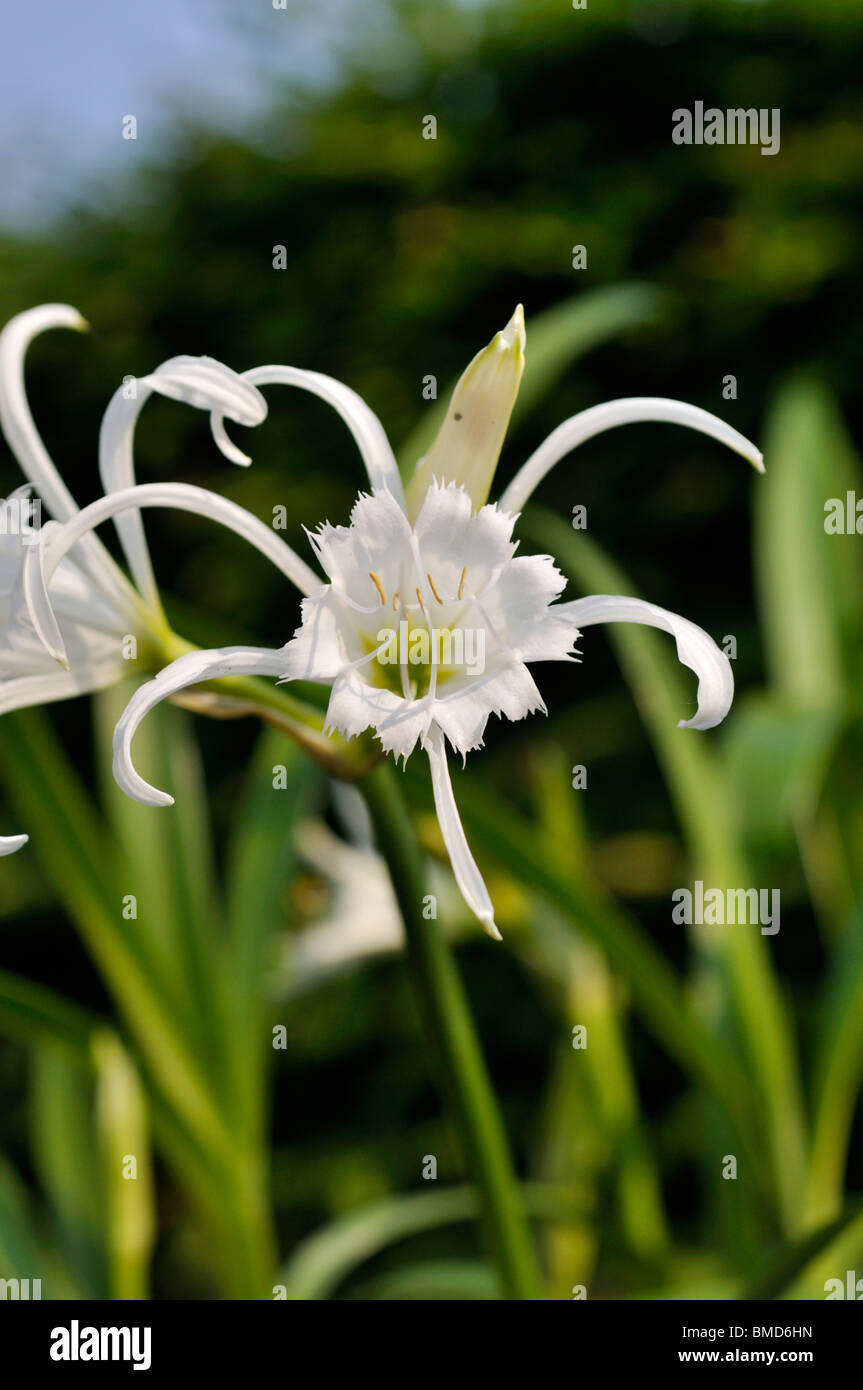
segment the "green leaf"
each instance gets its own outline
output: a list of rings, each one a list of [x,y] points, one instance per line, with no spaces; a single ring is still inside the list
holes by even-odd
[[[494,1269],[489,1265],[477,1260],[440,1259],[428,1260],[389,1271],[351,1291],[349,1297],[358,1300],[379,1300],[491,1301],[498,1298],[499,1285]]]
[[[102,1020],[46,988],[4,971],[0,971],[0,1030],[8,1036],[24,1042],[49,1043],[56,1048],[62,1049],[80,1062],[87,1060],[91,1032]]]
[[[90,1070],[54,1047],[40,1046],[33,1049],[31,1080],[32,1150],[39,1177],[52,1212],[55,1242],[89,1298],[107,1297],[103,1220],[104,1210],[93,1122],[93,1091]]]
[[[298,822],[309,813],[323,780],[320,769],[294,744],[276,730],[263,730],[248,770],[231,839],[227,877],[228,963],[234,1031],[231,1053],[237,1087],[253,1122],[260,1123],[262,1106],[261,1085],[265,1060],[273,1057],[266,1025],[270,1000],[266,990],[266,973],[271,964],[278,936],[284,925],[287,892],[298,867],[293,835]],[[285,787],[274,785],[274,768],[285,768]]]
[[[619,907],[600,897],[549,853],[545,839],[533,824],[499,797],[492,797],[468,775],[453,769],[452,777],[456,799],[470,843],[479,857],[514,875],[547,900],[580,933],[601,947],[615,972],[628,982],[640,1014],[687,1075],[701,1082],[717,1096],[736,1127],[753,1160],[753,1175],[763,1174],[758,1111],[751,1082],[735,1055],[717,1046],[715,1038],[694,1011],[676,973],[641,930]]]
[[[652,1259],[664,1254],[670,1244],[659,1177],[648,1145],[640,1111],[638,1089],[626,1045],[624,1011],[619,1002],[619,989],[598,947],[570,931],[562,935],[569,949],[560,979],[565,1023],[576,1017],[587,1029],[592,1043],[583,1057],[592,1092],[592,1112],[613,1156],[621,1225],[631,1249],[641,1258]],[[535,813],[543,838],[551,845],[557,862],[567,863],[571,872],[586,880],[591,868],[586,829],[580,817],[580,798],[572,796],[570,761],[561,749],[546,748],[536,759]],[[540,954],[548,934],[544,919],[534,926],[533,939]],[[567,1096],[565,1085],[557,1088],[562,1100]],[[571,1054],[563,1064],[571,1070]]]
[[[821,994],[813,1069],[814,1114],[812,1148],[809,1173],[809,1213],[815,1219],[825,1219],[837,1210],[841,1202],[850,1137],[863,1079],[863,912],[858,908],[842,937]]]
[[[863,1224],[863,1207],[859,1202],[848,1208],[834,1220],[800,1240],[783,1245],[770,1252],[761,1271],[755,1277],[741,1297],[746,1300],[775,1300],[780,1298],[815,1259],[858,1222]]]
[[[471,1187],[461,1186],[392,1197],[341,1217],[308,1238],[294,1251],[278,1278],[288,1300],[315,1300],[329,1298],[353,1270],[396,1242],[443,1225],[474,1221],[481,1211],[478,1196]],[[581,1210],[566,1190],[552,1186],[528,1185],[522,1191],[529,1214],[544,1220],[565,1221]]]
[[[102,1029],[93,1039],[92,1051],[96,1075],[96,1128],[105,1186],[107,1214],[107,1243],[111,1297],[116,1300],[142,1300],[148,1297],[148,1270],[156,1229],[147,1108],[141,1083],[131,1059],[112,1030]]]
[[[223,1019],[226,1007],[219,997],[218,962],[222,944],[219,898],[203,777],[190,716],[164,704],[157,706],[139,728],[135,745],[136,764],[150,781],[175,796],[175,805],[165,808],[144,807],[124,794],[115,782],[111,769],[112,731],[136,685],[129,681],[94,696],[95,739],[103,804],[115,836],[122,890],[137,898],[137,919],[128,927],[149,942],[149,951],[156,959],[159,978],[194,1041],[196,1053],[216,1078],[224,1064]]]
[[[754,527],[756,572],[771,681],[788,702],[801,707],[836,711],[849,699],[842,636],[859,638],[863,619],[863,561],[857,536],[826,534],[825,502],[834,497],[844,500],[847,490],[862,491],[859,464],[830,394],[817,379],[808,374],[795,377],[781,389],[770,411],[765,447],[766,475],[755,489]]]
[[[749,696],[735,706],[735,716],[723,741],[728,784],[733,789],[739,826],[747,843],[772,848],[792,845],[801,816],[815,811],[841,729],[839,717],[823,710],[783,707],[779,700],[762,694]]]
[[[23,853],[38,853],[46,872],[71,916],[126,1020],[154,1081],[191,1131],[208,1148],[232,1152],[234,1143],[169,999],[165,998],[142,939],[129,932],[120,911],[122,902],[112,838],[97,817],[48,720],[37,709],[12,713],[0,720],[0,758],[12,799],[32,838]]]
[[[650,628],[634,624],[610,624],[608,636],[630,684],[660,762],[697,872],[709,884],[740,887],[755,883],[738,840],[726,769],[718,763],[708,735],[679,730],[676,725],[687,705],[682,676],[673,647]],[[768,1121],[775,1183],[782,1219],[789,1230],[800,1222],[807,1144],[799,1068],[790,1016],[779,990],[771,957],[760,932],[737,929],[719,934],[709,952],[699,941],[702,964],[721,983],[723,970],[727,970],[731,997]],[[633,584],[597,543],[543,508],[529,507],[520,521],[521,532],[557,557],[560,566],[582,592],[636,595]]]
[[[38,1230],[30,1194],[13,1166],[0,1153],[0,1272],[0,1280],[29,1281],[14,1291],[8,1287],[0,1293],[0,1301],[11,1298],[76,1299],[83,1295],[62,1262],[42,1239]],[[41,1280],[41,1288],[34,1288],[33,1280]]]
[[[11,1163],[0,1153],[0,1268],[5,1278],[30,1279],[45,1277],[45,1262],[41,1242],[37,1233],[31,1209],[31,1202],[28,1192]]]

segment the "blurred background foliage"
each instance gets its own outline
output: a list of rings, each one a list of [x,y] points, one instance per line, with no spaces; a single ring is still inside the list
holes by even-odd
[[[464,919],[441,871],[442,928],[459,936],[459,957],[541,1241],[553,1298],[584,1282],[593,1297],[728,1297],[790,1258],[782,1291],[810,1293],[863,1257],[863,1232],[853,1219],[825,1265],[794,1266],[794,1242],[842,1213],[863,1184],[858,1093],[863,1072],[863,847],[860,538],[824,535],[824,501],[863,486],[852,438],[859,433],[863,6],[846,0],[589,1],[587,11],[535,0],[477,7],[396,3],[380,44],[357,23],[343,80],[324,97],[294,85],[243,140],[186,125],[169,160],[144,161],[97,207],[79,207],[28,234],[0,234],[0,318],[51,299],[74,303],[94,326],[91,338],[52,334],[30,353],[31,400],[46,442],[81,504],[98,494],[95,444],[101,411],[118,382],[178,353],[207,353],[237,368],[284,361],[340,377],[369,400],[411,467],[429,423],[422,378],[434,373],[442,392],[521,300],[528,316],[527,376],[498,483],[569,413],[618,395],[671,395],[714,411],[765,447],[766,479],[700,436],[653,425],[616,431],[581,448],[543,484],[522,543],[553,552],[577,592],[637,592],[736,642],[737,699],[724,729],[702,737],[675,731],[694,695],[663,639],[638,629],[590,630],[578,669],[540,673],[550,719],[495,727],[455,787],[498,907],[506,944],[494,948]],[[103,794],[90,845],[111,915],[110,883],[148,882],[148,914],[129,931],[214,1086],[233,1068],[238,1095],[249,1089],[250,1177],[174,1121],[170,1044],[162,1073],[136,1031],[124,989],[83,921],[97,911],[58,871],[57,823],[24,785],[42,726],[13,718],[2,744],[3,826],[31,830],[31,847],[3,863],[0,1016],[0,1267],[82,1295],[185,1297],[248,1292],[241,1232],[221,1238],[215,1214],[234,1180],[268,1205],[260,1153],[269,1153],[277,1250],[296,1257],[284,1280],[290,1297],[493,1297],[454,1138],[442,1117],[401,962],[382,926],[392,910],[367,852],[344,864],[326,834],[363,846],[363,820],[271,732],[173,713],[159,725],[164,763],[199,826],[119,806],[101,767],[113,695],[94,703],[80,700],[50,712],[60,742],[42,756],[45,782],[74,776]],[[302,524],[346,519],[361,473],[343,426],[314,398],[271,391],[268,422],[240,440],[255,464],[232,471],[196,413],[154,398],[136,434],[140,481],[174,477],[223,491],[265,519],[286,505],[289,542],[304,551]],[[295,597],[261,560],[187,514],[150,514],[147,527],[173,626],[197,642],[285,642],[298,621]],[[743,927],[689,934],[670,923],[670,891],[693,879],[781,889],[782,931],[766,939]],[[781,108],[781,151],[672,145],[671,110],[694,104]],[[345,921],[368,901],[368,942],[337,968],[308,946],[308,925],[342,910],[335,954],[351,954]],[[113,1138],[133,1129],[145,1175],[135,1197],[99,1177]],[[440,858],[425,776],[410,766],[407,787],[429,855]],[[569,1031],[579,1021],[593,1029],[587,1054],[572,1052]],[[425,1154],[437,1155],[441,1195],[420,1179]],[[276,1268],[259,1212],[258,1269]],[[273,764],[289,766],[291,793],[271,792]],[[588,507],[588,533],[568,526],[575,504]],[[569,768],[586,764],[588,790],[572,791]],[[736,1184],[720,1178],[726,1153],[741,1163]],[[587,270],[571,269],[573,245],[587,246]],[[285,1025],[284,1048],[268,1048],[270,1025]],[[437,140],[421,138],[426,114],[438,119]]]

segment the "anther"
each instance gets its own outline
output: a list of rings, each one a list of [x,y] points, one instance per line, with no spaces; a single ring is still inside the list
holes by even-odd
[[[382,605],[386,605],[387,599],[385,590],[378,575],[374,572],[369,572],[369,577],[373,582],[379,594]]]
[[[464,567],[462,571],[457,596],[460,601],[463,597],[467,572],[467,567]]]
[[[432,577],[430,573],[427,573],[427,580],[436,600],[441,605],[443,601],[440,596],[435,585]]]

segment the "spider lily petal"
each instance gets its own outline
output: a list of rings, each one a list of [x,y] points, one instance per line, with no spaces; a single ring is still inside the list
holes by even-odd
[[[697,407],[671,399],[646,397],[623,399],[588,408],[565,421],[553,431],[519,470],[500,498],[500,507],[510,511],[519,512],[535,489],[554,465],[573,449],[595,435],[625,424],[647,422],[662,422],[683,425],[715,438],[746,458],[760,472],[764,471],[763,456],[756,446],[719,418]]]
[[[321,582],[311,569],[269,526],[237,504],[216,494],[189,484],[167,483],[135,486],[96,500],[63,525],[46,527],[42,545],[30,548],[24,562],[24,597],[29,616],[44,646],[56,661],[67,662],[64,642],[52,606],[49,589],[53,574],[69,550],[96,525],[130,508],[165,507],[194,513],[216,521],[248,540],[306,595],[321,589]]]
[[[32,418],[27,400],[24,379],[24,362],[28,347],[35,337],[51,328],[64,327],[84,331],[89,327],[78,311],[69,305],[51,304],[25,311],[8,322],[0,333],[0,426],[23,472],[55,519],[66,520],[77,512],[78,506],[47,452]],[[121,605],[128,600],[130,587],[109,553],[96,537],[88,537],[77,556],[77,562],[99,590],[111,593],[115,602]]]
[[[231,675],[257,675],[280,676],[284,663],[283,653],[277,650],[239,646],[219,649],[194,651],[183,655],[169,665],[153,679],[142,685],[129,702],[116,726],[113,741],[114,756],[113,769],[116,782],[126,794],[145,805],[166,806],[173,804],[173,797],[147,783],[135,770],[131,756],[131,743],[138,726],[149,711],[162,701],[192,685]]]
[[[549,469],[573,447],[601,430],[644,419],[686,424],[731,446],[761,469],[761,454],[742,436],[709,413],[672,401],[640,397],[593,408],[563,423],[523,466],[497,505],[485,503],[524,363],[524,328],[519,309],[508,326],[470,365],[458,384],[438,438],[418,468],[405,500],[391,451],[377,419],[354,394],[326,377],[286,367],[264,367],[242,375],[252,387],[277,382],[307,388],[333,404],[353,430],[372,483],[372,494],[359,496],[347,526],[323,525],[308,537],[327,578],[323,584],[267,527],[221,500],[181,486],[130,488],[48,535],[43,556],[30,556],[26,596],[33,622],[57,650],[46,590],[58,563],[85,529],[126,506],[175,505],[220,519],[261,548],[304,593],[300,626],[283,649],[231,648],[181,657],[134,696],[116,729],[115,776],[128,794],[157,806],[171,800],[136,775],[130,753],[132,735],[148,709],[191,684],[241,672],[317,681],[331,687],[326,726],[351,738],[372,727],[384,750],[405,760],[419,743],[429,757],[436,810],[455,878],[464,900],[491,936],[498,936],[491,900],[466,840],[452,791],[445,742],[462,755],[481,745],[490,714],[517,719],[546,708],[528,667],[537,660],[572,661],[579,629],[600,622],[633,621],[658,627],[674,635],[680,659],[698,675],[698,710],[682,727],[709,728],[725,717],[734,693],[730,662],[710,638],[692,623],[650,603],[618,596],[597,596],[559,604],[564,581],[550,556],[517,556],[512,534],[517,511]],[[224,452],[244,460],[225,434],[221,405],[211,414],[212,431]]]
[[[714,727],[724,719],[733,702],[734,682],[730,660],[709,635],[689,620],[645,601],[621,596],[594,595],[561,605],[561,610],[581,628],[600,623],[631,622],[659,628],[674,636],[680,661],[694,671],[698,677],[697,714],[689,720],[680,721],[678,727],[704,730]]]
[[[346,385],[324,374],[281,365],[270,365],[248,370],[242,374],[242,379],[254,386],[277,384],[300,387],[323,399],[339,413],[350,429],[361,454],[372,488],[387,490],[404,509],[404,492],[396,460],[381,422],[363,399]],[[215,409],[211,417],[211,425],[216,442],[224,453],[238,462],[248,463],[249,459],[239,451],[226,434],[223,423],[224,411]]]
[[[500,933],[495,924],[493,907],[487,888],[470,851],[454,797],[447,763],[443,733],[438,729],[431,729],[426,742],[426,749],[429,759],[435,807],[444,841],[456,881],[466,903],[493,939],[501,940]]]
[[[138,416],[150,395],[155,392],[209,412],[218,411],[241,424],[258,425],[266,418],[267,404],[258,391],[221,363],[206,357],[175,357],[163,363],[151,374],[123,385],[114,394],[103,417],[99,442],[99,469],[105,493],[109,494],[135,486],[133,443]],[[149,604],[161,610],[161,605],[140,516],[133,511],[117,515],[115,526],[137,588]]]
[[[29,345],[36,336],[51,328],[64,327],[87,332],[88,325],[77,310],[66,304],[47,304],[19,314],[7,323],[0,334],[0,426],[23,471],[55,518],[65,520],[77,511],[77,506],[46,450],[33,422],[27,402],[24,380],[24,360]]]
[[[29,837],[25,834],[6,837],[0,837],[0,857],[14,853],[25,845],[28,841]]]
[[[454,482],[464,488],[477,509],[487,501],[524,367],[525,330],[522,305],[518,305],[510,321],[470,363],[456,385],[443,422],[428,452],[419,462],[407,491],[407,511],[412,521],[416,518],[433,481]]]

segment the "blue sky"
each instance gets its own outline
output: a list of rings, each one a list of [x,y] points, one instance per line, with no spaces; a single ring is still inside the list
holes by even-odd
[[[98,196],[98,185],[135,159],[157,160],[169,152],[172,128],[181,112],[225,128],[240,128],[266,106],[275,82],[300,80],[314,86],[332,81],[340,69],[339,54],[351,34],[356,38],[359,4],[363,6],[363,22],[374,22],[375,0],[287,0],[287,10],[274,10],[270,0],[46,0],[21,1],[3,6],[0,38],[0,223],[37,223],[71,198]],[[121,138],[122,117],[134,113],[139,123],[137,144]]]

